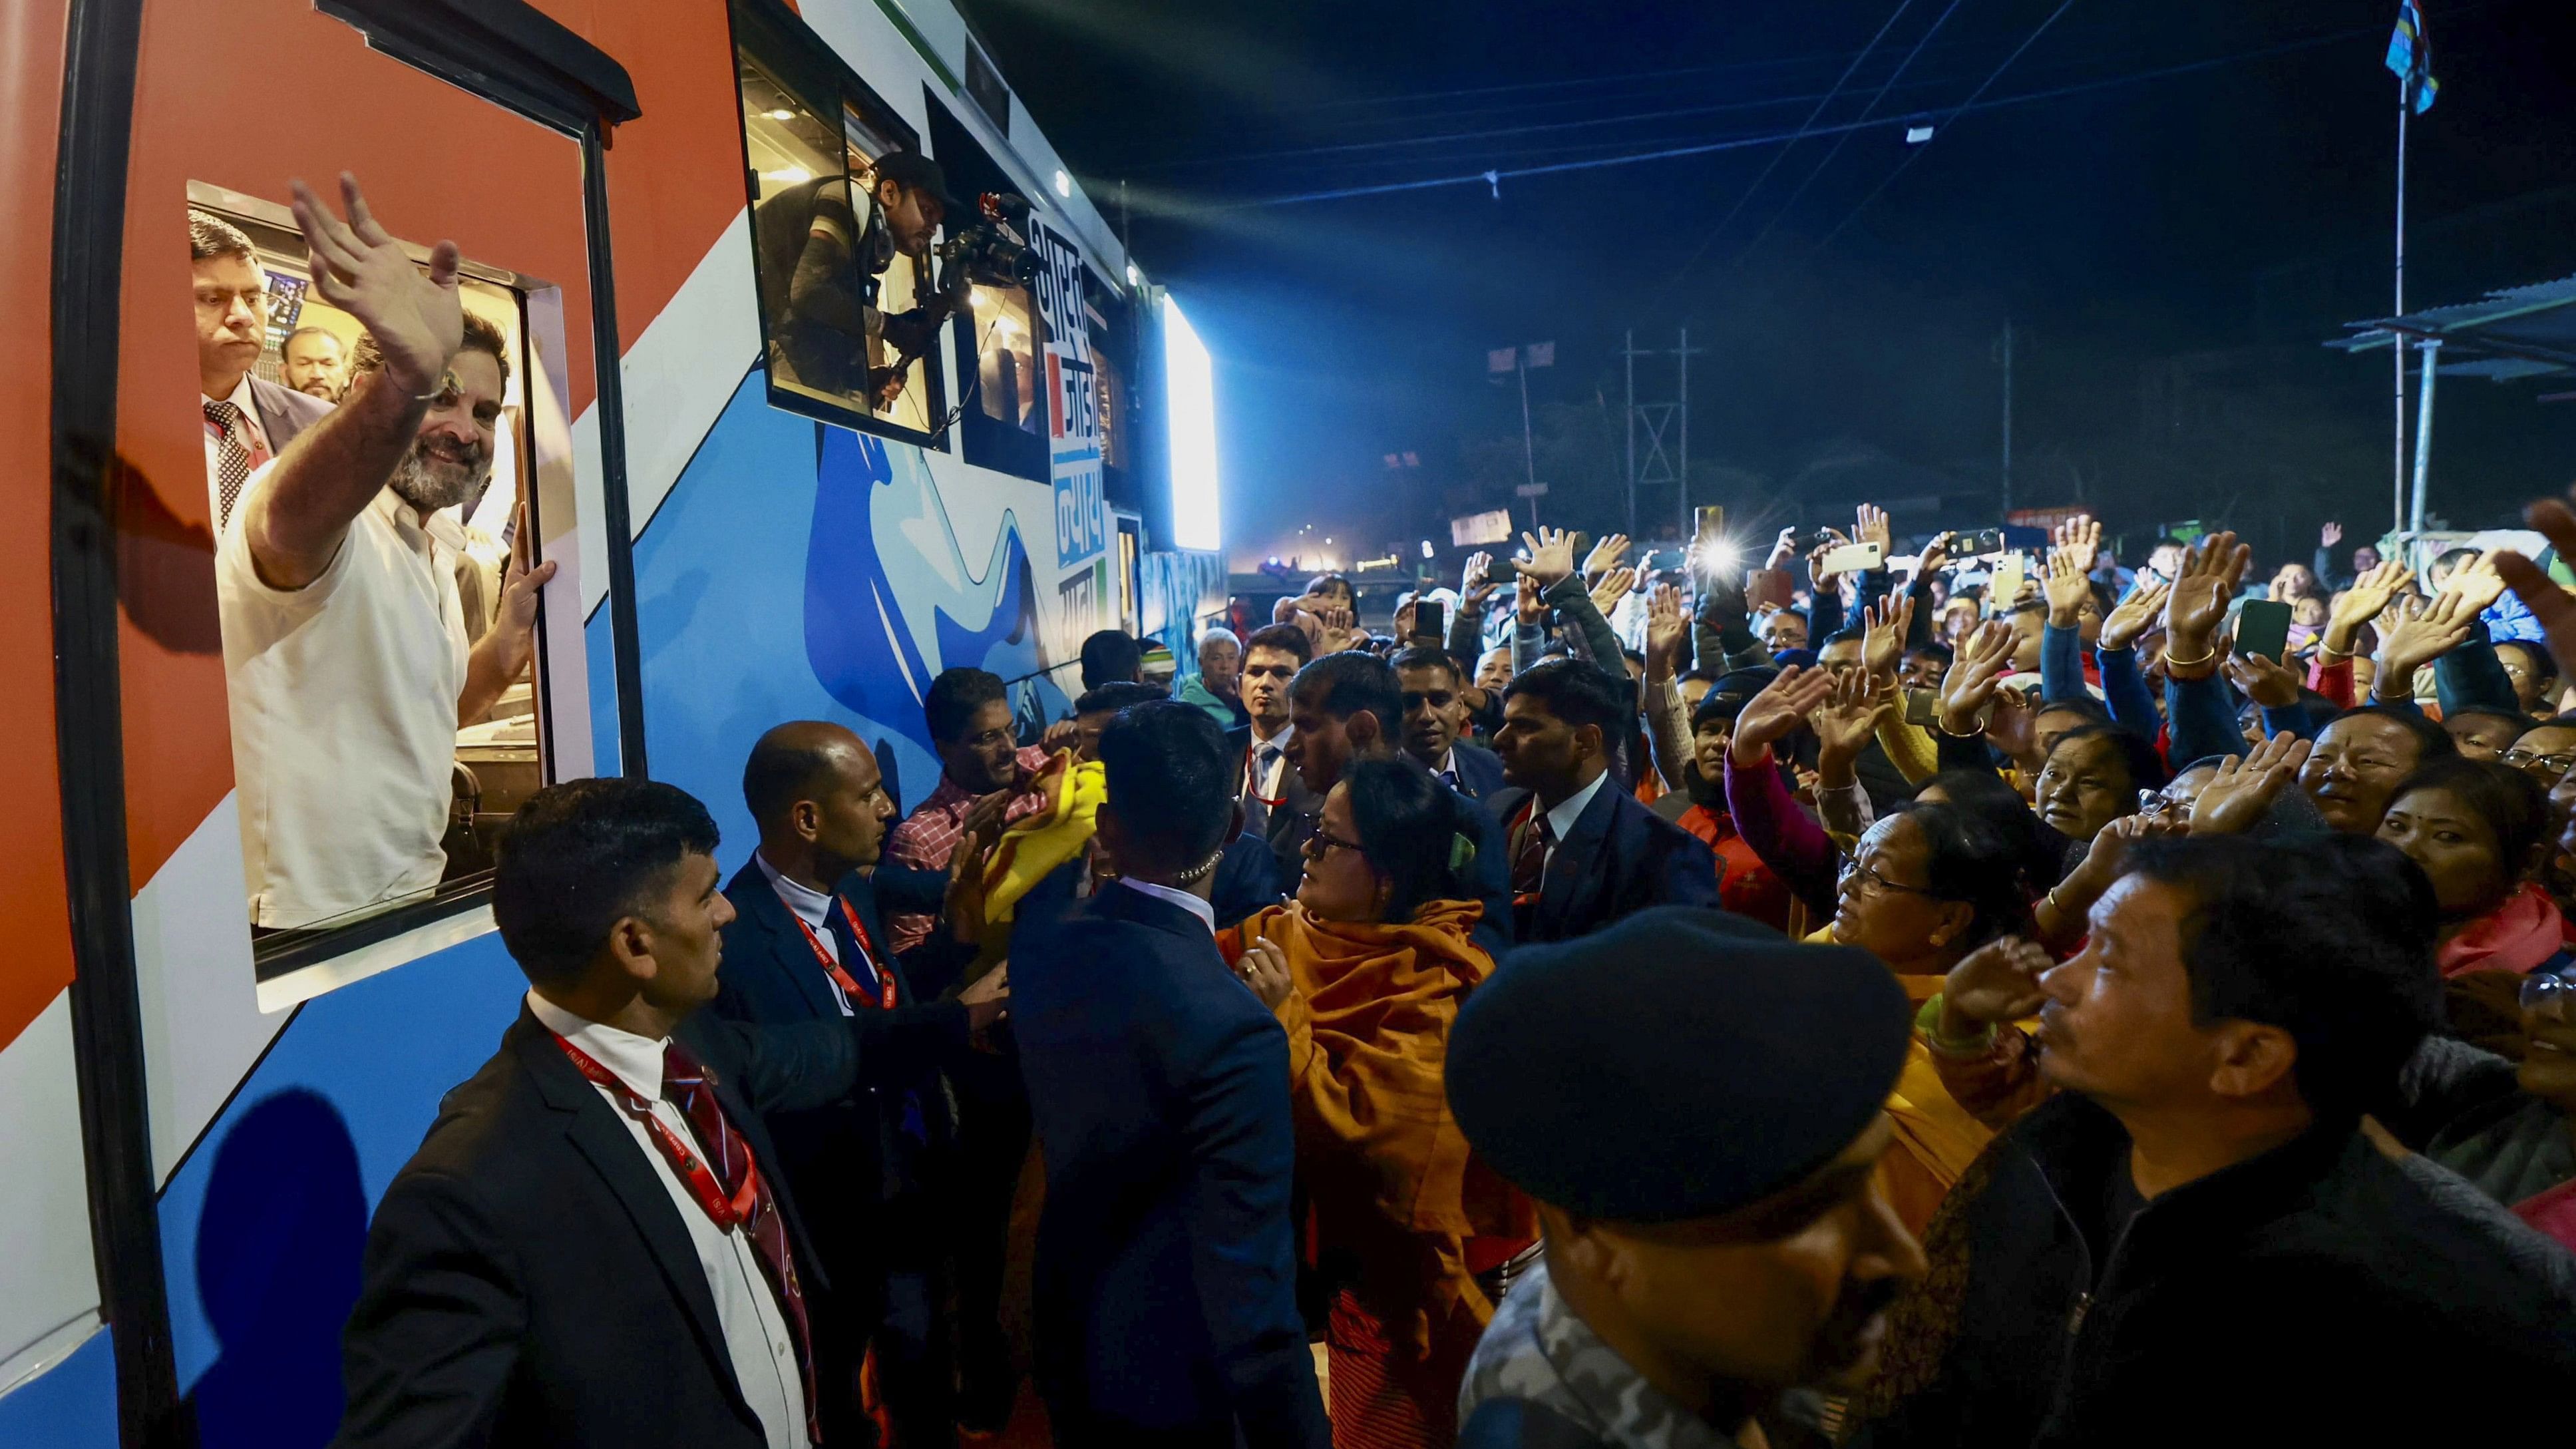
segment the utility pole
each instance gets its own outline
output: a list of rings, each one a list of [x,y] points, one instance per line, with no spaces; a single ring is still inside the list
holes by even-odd
[[[2394,529],[2403,530],[2408,526],[2407,387],[2407,349],[2403,335],[2392,333],[2391,347],[2394,374],[2393,493]],[[2413,78],[2401,76],[2397,157],[2394,280],[2394,317],[2405,316],[2405,200],[2407,169],[2409,124],[2414,98]]]
[[[1676,503],[1682,537],[1690,537],[1691,513],[1687,471],[1689,389],[1688,358],[1705,350],[1689,346],[1687,328],[1682,328],[1675,349],[1645,350],[1635,348],[1632,329],[1624,336],[1622,356],[1627,378],[1627,424],[1629,531],[1634,537],[1638,524],[1636,500],[1640,488],[1670,484],[1676,488]],[[1640,402],[1634,373],[1637,358],[1668,356],[1676,361],[1676,393],[1672,401]],[[1639,448],[1641,424],[1643,449]]]
[[[1679,455],[1676,464],[1678,508],[1678,536],[1687,541],[1693,536],[1688,478],[1689,438],[1689,357],[1697,351],[1689,346],[1687,326],[1679,329],[1678,344],[1674,352],[1678,370]]]
[[[1626,429],[1626,530],[1633,539],[1637,533],[1637,511],[1636,398],[1634,360],[1638,354],[1634,348],[1633,329],[1627,329],[1623,334],[1623,362],[1625,373],[1625,404],[1623,413]]]
[[[2012,467],[2015,333],[2012,323],[2006,319],[2001,342],[2002,386],[2002,423],[2000,469],[2002,512],[2008,518],[2013,509]]]

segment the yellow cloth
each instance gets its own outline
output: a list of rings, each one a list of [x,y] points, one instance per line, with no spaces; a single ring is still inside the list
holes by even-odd
[[[1106,797],[1105,770],[1098,762],[1075,763],[1070,752],[1058,752],[1031,781],[1029,789],[1046,793],[1050,806],[1007,827],[984,864],[985,918],[989,924],[1012,921],[1017,901],[1054,870],[1082,854],[1096,829],[1096,811]]]
[[[1909,784],[1919,785],[1939,772],[1937,742],[1928,731],[1903,719],[1901,715],[1889,714],[1877,726],[1876,737],[1888,759]]]
[[[1994,1134],[1951,1096],[1941,1079],[1926,1043],[1918,1030],[1909,1039],[1906,1061],[1885,1105],[1895,1129],[1897,1150],[1881,1160],[1880,1178],[1900,1216],[1919,1237],[1940,1201]],[[1940,975],[1897,975],[1897,979],[1917,1006],[1939,993],[1945,981]],[[1832,944],[1830,927],[1806,938],[1812,944]]]
[[[1263,910],[1219,938],[1229,961],[1252,939],[1274,942],[1286,955],[1294,990],[1277,1010],[1287,1034],[1299,1162],[1324,1248],[1354,1250],[1363,1271],[1355,1290],[1392,1341],[1418,1357],[1457,1334],[1472,1342],[1493,1311],[1465,1264],[1467,1239],[1482,1238],[1527,1242],[1538,1236],[1533,1208],[1474,1157],[1446,1103],[1443,1080],[1447,1033],[1466,997],[1493,971],[1492,959],[1469,938],[1482,908],[1472,901],[1434,901],[1402,925],[1323,921],[1296,905]]]

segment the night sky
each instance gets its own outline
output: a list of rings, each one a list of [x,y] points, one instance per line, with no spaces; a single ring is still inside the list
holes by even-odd
[[[2198,517],[2242,527],[2267,554],[2306,549],[2329,516],[2374,533],[2390,516],[2390,382],[2385,354],[2353,359],[2317,344],[2389,308],[2397,82],[2382,66],[2395,0],[2073,0],[2019,0],[1809,0],[1805,3],[1212,3],[1208,0],[960,0],[1003,72],[1091,193],[1113,209],[1126,181],[1137,255],[1189,310],[1220,360],[1229,532],[1237,554],[1298,545],[1348,558],[1444,530],[1449,515],[1509,504],[1523,471],[1518,393],[1486,379],[1486,349],[1552,339],[1558,365],[1531,375],[1547,521],[1615,528],[1625,517],[1620,334],[1661,350],[1690,327],[1692,502],[1721,502],[1744,524],[1842,520],[1862,497],[1897,504],[1900,530],[1992,522],[2000,507],[2001,333],[2017,329],[2013,497],[2022,508],[2086,503],[2121,530]],[[2413,128],[2408,298],[2420,307],[2576,272],[2576,7],[2565,0],[2439,0],[2425,6],[2441,96]],[[2460,527],[2503,521],[2524,499],[2576,481],[2576,402],[2537,402],[2576,379],[2444,380],[2432,506]],[[1759,143],[1688,156],[1471,184],[1284,205],[1278,199],[1733,142]],[[1670,392],[1670,357],[1639,362],[1641,397]],[[1639,497],[1648,525],[1676,516],[1667,485]],[[1861,129],[1779,143],[1812,122]],[[1928,146],[1905,144],[1907,123],[1938,126]],[[1407,450],[1422,466],[1390,474],[1382,457]]]

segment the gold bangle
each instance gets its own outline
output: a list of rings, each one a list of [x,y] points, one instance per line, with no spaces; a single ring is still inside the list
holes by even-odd
[[[2208,652],[2196,659],[2180,660],[2167,656],[2163,662],[2168,670],[2177,667],[2189,668],[2207,664],[2217,657],[2214,643]]]

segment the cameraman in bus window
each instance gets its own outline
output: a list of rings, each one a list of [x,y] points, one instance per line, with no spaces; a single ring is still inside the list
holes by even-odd
[[[436,246],[425,274],[370,213],[353,177],[343,176],[346,224],[299,181],[294,208],[309,247],[315,294],[355,316],[372,337],[346,398],[249,483],[217,555],[218,596],[231,706],[239,808],[253,925],[269,930],[310,927],[432,888],[441,880],[457,728],[483,718],[531,658],[538,592],[556,565],[529,566],[530,533],[523,515],[494,624],[479,642],[468,638],[455,577],[464,536],[453,511],[489,477],[509,364],[503,334],[461,310],[454,243]]]
[[[939,164],[913,152],[890,152],[862,179],[831,176],[797,184],[759,204],[756,222],[764,297],[779,311],[773,326],[774,342],[791,380],[816,389],[853,396],[864,393],[878,410],[890,406],[903,384],[904,368],[873,365],[880,351],[912,357],[924,356],[953,304],[937,295],[911,311],[887,317],[876,306],[881,276],[898,256],[924,256],[935,231],[953,207]]]

